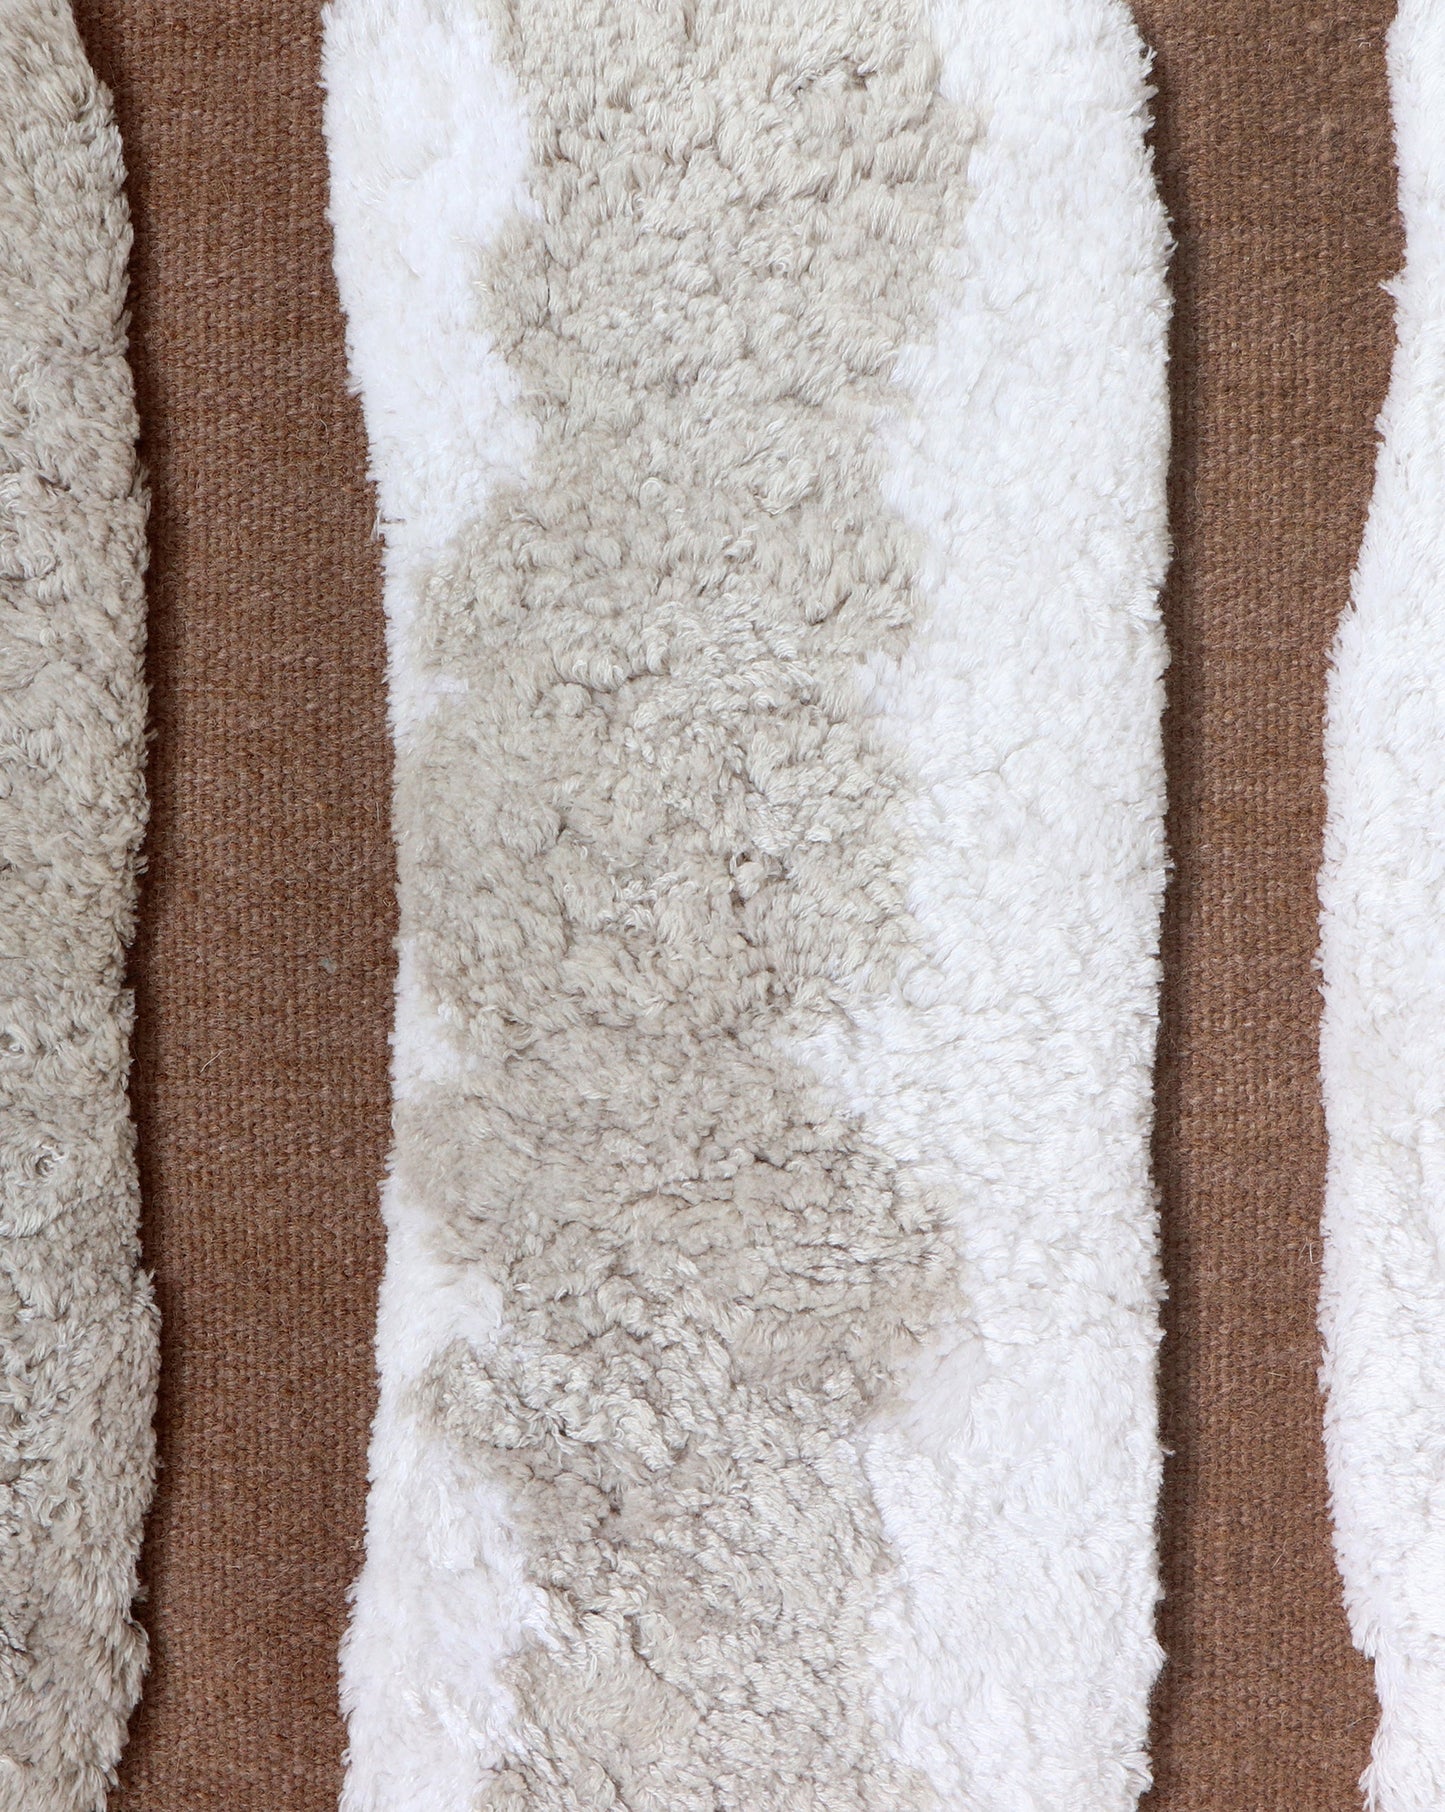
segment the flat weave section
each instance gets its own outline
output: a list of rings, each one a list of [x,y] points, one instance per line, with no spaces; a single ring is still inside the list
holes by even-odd
[[[332,282],[320,113],[318,8],[309,0],[97,0],[78,9],[89,52],[116,95],[138,231],[132,292],[143,449],[154,492],[150,602],[153,823],[137,965],[139,1036],[136,1088],[146,1209],[144,1240],[163,1310],[162,1479],[145,1558],[154,1662],[114,1803],[128,1812],[312,1812],[335,1805],[343,1744],[334,1683],[346,1588],[360,1561],[366,1432],[373,1405],[370,1345],[382,1238],[375,1196],[387,1137],[393,874],[380,598],[359,417],[345,387],[342,327]]]
[[[301,0],[80,0],[91,59],[116,91],[136,223],[135,358],[152,491],[151,681],[157,740],[141,950],[138,1080],[147,1245],[165,1315],[161,1493],[146,1558],[154,1667],[123,1770],[122,1812],[331,1812],[341,1777],[335,1652],[359,1555],[380,1223],[374,1196],[386,1144],[392,878],[380,606],[360,422],[347,395],[324,209],[316,5]],[[1175,883],[1168,928],[1159,1161],[1172,1298],[1164,1377],[1167,1439],[1174,1450],[1164,1516],[1169,1661],[1156,1722],[1156,1812],[1353,1812],[1375,1715],[1366,1667],[1350,1651],[1327,1537],[1314,1324],[1324,1146],[1318,1103],[1314,957],[1325,658],[1359,543],[1393,330],[1378,284],[1400,261],[1382,48],[1389,0],[1140,0],[1139,25],[1158,52],[1161,180],[1177,226],[1172,710],[1169,725]]]
[[[1163,1437],[1171,1450],[1163,1507],[1165,1667],[1155,1717],[1156,1788],[1148,1812],[1354,1812],[1376,1715],[1368,1668],[1350,1647],[1331,1550],[1324,1473],[1316,1323],[1325,1147],[1317,1066],[1316,887],[1323,825],[1322,717],[1327,656],[1348,589],[1373,478],[1373,419],[1384,396],[1394,329],[1381,283],[1401,261],[1383,41],[1390,0],[1140,0],[1137,17],[1156,53],[1158,169],[1177,232],[1172,513],[1177,559],[1165,606],[1173,663],[1166,740],[1176,878],[1167,912],[1156,1166],[1163,1197],[1164,1263],[1171,1290],[1163,1364]]]

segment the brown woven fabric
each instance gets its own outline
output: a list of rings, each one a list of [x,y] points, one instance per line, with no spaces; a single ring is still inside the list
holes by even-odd
[[[146,1205],[144,1237],[163,1307],[162,1482],[146,1553],[153,1669],[123,1767],[120,1812],[319,1812],[336,1804],[342,1740],[334,1682],[347,1585],[359,1561],[372,1382],[370,1346],[380,1248],[376,1185],[385,1159],[393,882],[379,585],[359,414],[345,388],[342,328],[332,282],[319,90],[319,0],[87,0],[77,9],[93,60],[116,94],[138,239],[133,276],[134,357],[154,501],[150,598],[153,826],[136,969],[140,1027],[135,1081]]]
[[[348,395],[329,262],[315,0],[79,0],[91,56],[116,91],[136,218],[136,364],[154,494],[152,640],[154,824],[137,969],[141,1026],[136,1085],[147,1201],[146,1239],[165,1313],[164,1474],[147,1553],[154,1668],[123,1771],[120,1812],[330,1812],[341,1774],[334,1657],[360,1544],[379,1232],[374,1190],[384,1160],[392,882],[379,592],[359,421]],[[1178,230],[1170,770],[1177,877],[1169,908],[1158,1157],[1172,1298],[1163,1380],[1170,1466],[1164,1515],[1169,1663],[1158,1708],[1156,1812],[1352,1812],[1375,1713],[1366,1669],[1349,1649],[1329,1547],[1315,1382],[1316,1237],[1324,1153],[1315,1068],[1314,879],[1320,835],[1320,717],[1325,657],[1358,542],[1393,330],[1378,283],[1399,260],[1381,38],[1389,0],[1139,0],[1141,25],[1158,50],[1160,172]]]
[[[1390,0],[1139,0],[1138,19],[1156,53],[1158,169],[1176,227],[1172,519],[1178,557],[1165,604],[1173,660],[1167,738],[1175,880],[1168,906],[1156,1162],[1163,1198],[1165,1267],[1171,1291],[1163,1374],[1164,1437],[1172,1451],[1162,1515],[1166,1600],[1161,1633],[1169,1655],[1155,1718],[1156,1789],[1147,1812],[1353,1812],[1376,1716],[1368,1669],[1350,1647],[1331,1553],[1320,1429],[1315,1318],[1325,1146],[1317,1080],[1316,879],[1322,828],[1322,709],[1328,648],[1346,598],[1374,469],[1373,424],[1387,381],[1394,322],[1379,285],[1401,258],[1383,48]]]

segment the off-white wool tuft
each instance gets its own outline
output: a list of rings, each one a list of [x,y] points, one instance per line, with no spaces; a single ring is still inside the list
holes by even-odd
[[[1445,1802],[1445,12],[1430,0],[1403,0],[1388,45],[1406,264],[1394,287],[1398,341],[1366,534],[1330,680],[1327,738],[1328,819],[1322,884],[1323,1080],[1329,1142],[1322,1324],[1326,1342],[1326,1435],[1337,1550],[1354,1640],[1373,1660],[1382,1715],[1364,1784],[1368,1803],[1382,1812],[1436,1812]]]
[[[641,1809],[1128,1808],[1140,1792],[1153,1641],[1155,1242],[1145,1156],[1162,852],[1158,587],[1164,557],[1163,228],[1143,149],[1143,56],[1110,0],[836,0],[807,4],[343,0],[328,11],[326,71],[338,272],[386,534],[402,930],[395,1050],[396,1124],[366,1557],[343,1661],[351,1812],[444,1812],[624,1804]]]
[[[142,826],[144,501],[135,458],[136,419],[125,355],[124,299],[130,238],[118,137],[63,0],[8,0],[0,9],[0,1712],[0,1807],[7,1812],[100,1812],[144,1666],[144,1637],[131,1615],[141,1518],[150,1494],[156,1331],[149,1282],[138,1268],[136,1175],[126,1091],[130,1002],[121,982]]]

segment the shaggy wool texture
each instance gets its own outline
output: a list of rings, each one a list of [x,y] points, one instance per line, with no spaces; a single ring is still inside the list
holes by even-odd
[[[1323,1080],[1330,1144],[1322,1321],[1326,1342],[1327,1444],[1339,1561],[1354,1638],[1374,1665],[1381,1717],[1363,1787],[1380,1812],[1436,1812],[1445,1801],[1445,959],[1440,907],[1445,891],[1445,181],[1445,12],[1428,0],[1402,0],[1388,50],[1407,262],[1395,286],[1398,339],[1373,499],[1349,610],[1341,625],[1330,689],[1327,736],[1328,830],[1322,882]]]
[[[1126,1809],[1142,1789],[1154,1598],[1156,1265],[1146,1135],[1163,868],[1158,589],[1164,558],[1164,231],[1143,148],[1144,59],[1113,0],[831,0],[818,4],[342,0],[329,10],[326,72],[338,272],[386,537],[402,942],[395,1045],[396,1116],[365,1567],[343,1661],[351,1812],[567,1807]]]
[[[104,1803],[144,1664],[144,1637],[131,1616],[140,1525],[151,1487],[156,1328],[148,1280],[138,1268],[136,1173],[126,1094],[130,1005],[122,980],[142,826],[144,500],[135,457],[136,421],[125,351],[124,299],[129,238],[120,149],[107,98],[90,73],[67,6],[59,0],[7,0],[0,8],[0,676],[0,1806],[18,1812],[92,1812]]]

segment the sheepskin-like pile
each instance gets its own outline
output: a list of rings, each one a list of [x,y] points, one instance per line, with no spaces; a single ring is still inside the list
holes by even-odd
[[[118,136],[62,0],[10,0],[0,11],[0,1806],[8,1812],[96,1812],[103,1804],[144,1667],[145,1641],[131,1614],[141,1519],[151,1491],[156,1325],[148,1281],[138,1268],[136,1172],[126,1094],[130,1005],[122,980],[142,826],[144,501],[135,458],[136,421],[125,351],[124,297],[130,237]]]
[[[1322,1077],[1329,1141],[1322,1310],[1328,1396],[1326,1437],[1338,1559],[1355,1643],[1373,1660],[1382,1714],[1364,1784],[1369,1805],[1383,1812],[1433,1812],[1445,1802],[1445,930],[1445,240],[1445,12],[1428,0],[1403,0],[1390,34],[1389,65],[1407,263],[1395,287],[1398,341],[1367,528],[1330,683],[1326,741],[1328,814],[1322,887]]]
[[[327,86],[338,269],[386,531],[401,900],[395,1123],[366,1562],[343,1662],[351,1812],[544,1812],[618,1804],[646,1812],[891,1812],[946,1805],[1117,1812],[1137,1797],[1152,1673],[1155,1275],[1145,1139],[1162,866],[1157,591],[1163,557],[1163,233],[1141,146],[1142,58],[1114,5],[983,0],[343,1],[328,14]]]
[[[527,480],[502,489],[429,590],[422,629],[436,670],[461,683],[440,700],[400,781],[405,913],[426,978],[466,1041],[467,1067],[398,1117],[398,1176],[436,1206],[449,1258],[488,1264],[509,1306],[504,1338],[439,1354],[422,1386],[452,1440],[486,1458],[510,1499],[548,1609],[551,1641],[531,1643],[508,1670],[523,1718],[547,1741],[508,1760],[487,1803],[516,1810],[621,1801],[678,1812],[763,1802],[861,1812],[915,1801],[879,1741],[868,1695],[867,1632],[887,1552],[851,1435],[927,1332],[944,1263],[938,1204],[827,1100],[786,1049],[838,1008],[839,982],[874,973],[886,985],[909,933],[897,762],[868,726],[857,669],[907,640],[917,609],[914,542],[883,501],[873,421],[889,403],[900,344],[927,333],[931,270],[963,200],[969,126],[937,95],[935,59],[914,0],[618,12],[607,0],[556,0],[495,17],[497,52],[514,67],[531,128],[533,203],[486,252],[478,306],[536,431]]]

